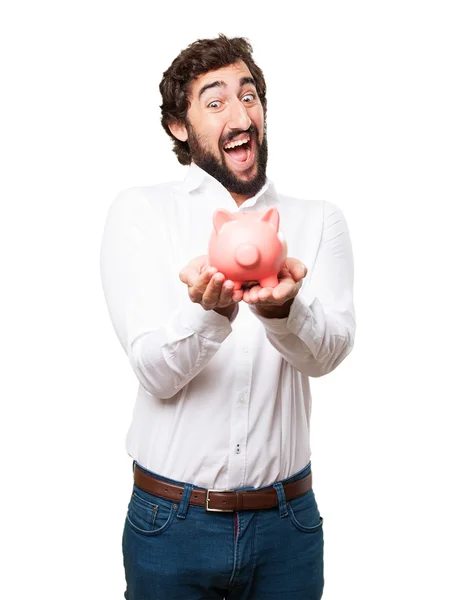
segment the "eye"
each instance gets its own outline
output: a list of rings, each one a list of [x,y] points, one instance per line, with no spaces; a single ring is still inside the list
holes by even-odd
[[[242,102],[249,103],[255,100],[255,94],[251,93],[246,93],[242,98]]]
[[[217,100],[211,102],[206,106],[209,108],[219,108],[221,104],[221,102]]]

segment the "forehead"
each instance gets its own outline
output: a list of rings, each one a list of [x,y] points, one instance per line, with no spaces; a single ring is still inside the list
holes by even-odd
[[[198,98],[198,93],[203,87],[216,81],[224,81],[229,86],[238,86],[242,77],[252,77],[251,73],[246,64],[242,61],[238,61],[237,63],[214,70],[209,71],[201,75],[192,82],[189,90],[194,100]]]

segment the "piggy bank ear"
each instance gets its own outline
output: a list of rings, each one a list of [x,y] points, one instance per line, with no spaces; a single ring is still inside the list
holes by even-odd
[[[230,212],[224,209],[219,209],[214,212],[213,219],[213,223],[215,231],[218,234],[221,229],[226,222],[232,221],[237,219]]]
[[[277,232],[279,229],[279,221],[280,219],[278,210],[276,208],[272,207],[273,208],[270,208],[265,212],[261,218],[261,220],[267,222],[271,223],[274,227]]]

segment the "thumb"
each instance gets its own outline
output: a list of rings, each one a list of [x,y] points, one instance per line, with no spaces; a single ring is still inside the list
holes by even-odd
[[[291,275],[293,279],[297,282],[304,278],[307,274],[308,270],[306,266],[302,262],[297,259],[286,259],[286,265],[289,270]]]

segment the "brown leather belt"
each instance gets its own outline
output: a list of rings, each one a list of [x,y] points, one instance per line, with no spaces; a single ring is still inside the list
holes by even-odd
[[[216,512],[229,512],[247,510],[269,509],[278,506],[278,494],[273,486],[258,490],[242,491],[193,488],[189,504],[204,507],[207,511]],[[144,472],[135,463],[134,468],[134,482],[136,486],[153,495],[180,503],[185,487],[165,482],[151,476]],[[285,495],[287,502],[308,492],[312,487],[312,472],[305,477],[283,485]]]

